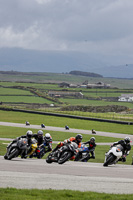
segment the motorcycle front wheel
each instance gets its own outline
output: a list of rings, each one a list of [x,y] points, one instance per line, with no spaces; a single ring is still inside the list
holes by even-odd
[[[66,151],[62,153],[58,161],[58,164],[63,164],[64,163],[72,157],[72,153],[68,151],[67,153]]]
[[[106,167],[111,163],[112,163],[114,159],[115,159],[113,154],[109,155],[109,156],[106,161],[103,165],[103,166],[107,166]]]
[[[19,153],[19,150],[17,148],[13,148],[11,151],[11,152],[8,157],[7,159],[10,160],[13,158],[17,157]]]

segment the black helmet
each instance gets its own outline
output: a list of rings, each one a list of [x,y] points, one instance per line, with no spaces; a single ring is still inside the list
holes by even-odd
[[[82,140],[82,135],[81,134],[77,134],[75,138],[79,144]]]
[[[38,138],[43,138],[43,132],[44,131],[40,130],[37,132]]]
[[[28,130],[26,134],[26,135],[28,139],[32,137],[33,133],[31,130]]]
[[[48,133],[46,133],[45,135],[45,139],[48,143],[50,141],[51,137],[52,136]]]
[[[125,137],[124,141],[125,141],[126,144],[130,143],[130,137]]]
[[[91,137],[90,139],[90,143],[95,143],[95,137]]]

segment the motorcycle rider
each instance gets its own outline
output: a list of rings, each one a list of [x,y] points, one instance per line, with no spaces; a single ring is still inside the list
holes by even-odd
[[[123,147],[123,149],[122,154],[123,152],[122,159],[121,157],[118,161],[126,162],[126,156],[129,155],[130,149],[131,151],[131,147],[130,142],[131,142],[130,137],[125,137],[125,139],[123,140],[117,141],[119,142],[114,142],[112,146],[111,144],[111,147],[115,146],[119,144]]]
[[[31,139],[33,135],[32,131],[30,130],[29,129],[26,133],[26,135],[21,135],[23,136],[18,137],[11,142],[8,146],[7,148],[9,149],[11,145],[18,141],[19,139],[23,138],[27,138],[28,145],[26,150],[25,151],[22,155],[21,158],[27,158],[27,153],[30,148],[31,144],[32,144],[32,140]]]
[[[76,137],[71,137],[68,139],[64,140],[64,142],[59,142],[55,148],[53,149],[53,153],[54,152],[59,149],[59,148],[67,143],[74,142],[78,144],[78,148],[82,147],[81,146],[82,136],[81,134],[77,134]]]
[[[52,152],[55,152],[55,157],[57,152],[58,154],[58,149],[62,146],[68,143],[75,142],[77,145],[78,143],[78,148],[82,147],[81,146],[81,144],[82,138],[83,138],[81,134],[77,134],[76,137],[71,137],[68,139],[64,140],[64,142],[59,142],[55,148],[54,148]],[[72,157],[73,160],[75,157]]]
[[[95,137],[91,137],[89,141],[82,143],[84,144],[88,144],[89,145],[88,148],[88,152],[92,153],[91,154],[91,157],[89,154],[86,156],[87,157],[83,159],[87,162],[90,158],[95,159],[95,149],[96,145],[95,141]],[[83,153],[83,151],[79,151],[76,156],[75,161],[78,161],[81,153]],[[81,160],[82,162],[82,159]]]
[[[30,150],[32,142],[33,132],[30,130],[29,129],[26,133],[26,135],[23,135],[17,138],[18,140],[22,138],[27,138],[27,142],[28,142],[27,148],[21,156],[21,158],[25,158],[26,160],[29,149]]]
[[[38,134],[33,134],[33,136],[37,141],[38,148],[37,149],[35,153],[31,155],[30,156],[31,159],[33,156],[37,156],[39,158],[37,155],[38,149],[42,144],[45,144],[45,147],[47,147],[47,150],[46,148],[44,149],[45,153],[51,151],[52,149],[52,138],[50,134],[48,133],[45,134],[45,136],[43,136],[43,132],[44,131],[40,130],[36,133]]]
[[[44,137],[44,143],[46,143],[47,149],[45,152],[46,153],[47,152],[52,151],[52,138],[50,134],[51,133],[46,133]]]

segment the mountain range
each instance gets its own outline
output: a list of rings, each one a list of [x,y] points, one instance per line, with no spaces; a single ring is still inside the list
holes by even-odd
[[[125,64],[118,66],[108,66],[106,63],[99,59],[97,59],[97,56],[92,55],[84,53],[73,51],[48,51],[30,50],[19,48],[0,48],[0,71],[10,71],[35,72],[45,72],[64,73],[68,73],[71,71],[76,70],[94,73],[98,73],[104,77],[125,78],[133,78],[133,64]]]

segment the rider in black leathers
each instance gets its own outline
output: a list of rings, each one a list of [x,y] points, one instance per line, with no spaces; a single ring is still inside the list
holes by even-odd
[[[129,153],[131,149],[130,140],[130,138],[129,137],[125,137],[125,139],[123,140],[121,140],[117,142],[113,143],[112,147],[113,146],[115,146],[119,144],[123,147],[123,154],[122,158],[119,159],[119,161],[126,162],[126,157]]]
[[[45,134],[45,136],[43,136],[43,132],[44,131],[40,130],[36,133],[38,134],[33,134],[33,136],[37,141],[37,143],[38,147],[35,153],[31,155],[30,156],[31,159],[33,156],[40,158],[38,154],[37,156],[38,149],[41,145],[43,145],[42,148],[44,148],[44,153],[48,152],[52,150],[52,138],[50,134],[48,133]],[[44,146],[45,144],[45,148]]]

